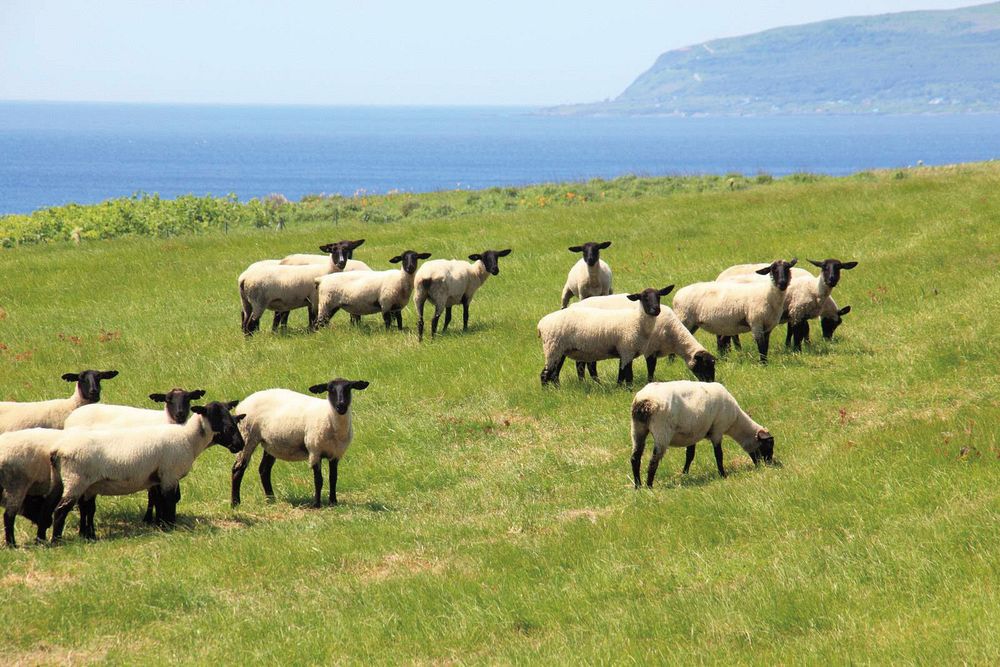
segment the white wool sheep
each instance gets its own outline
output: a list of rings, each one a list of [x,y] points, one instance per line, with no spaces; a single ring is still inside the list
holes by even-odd
[[[118,375],[118,371],[106,371],[86,370],[79,373],[67,373],[62,376],[63,380],[75,383],[75,392],[70,398],[33,402],[0,402],[0,433],[32,428],[48,428],[61,429],[71,413],[82,406],[99,401],[101,396],[101,381],[111,379]]]
[[[672,291],[673,285],[661,290],[649,289],[625,297],[628,301],[639,302],[640,307],[631,309],[608,309],[577,307],[557,311],[544,316],[537,325],[538,336],[541,338],[545,363],[540,378],[543,386],[550,382],[558,384],[560,372],[566,356],[582,363],[618,357],[619,361],[618,383],[632,381],[632,361],[644,351],[655,326],[657,317],[661,311],[660,298]]]
[[[76,503],[80,503],[81,535],[95,539],[94,517],[97,495],[128,495],[156,485],[160,486],[158,514],[165,524],[173,525],[176,520],[177,489],[179,481],[189,473],[196,458],[213,443],[221,444],[234,453],[241,451],[244,443],[237,425],[243,416],[230,414],[232,403],[211,402],[204,406],[194,406],[190,409],[195,413],[185,424],[167,424],[116,429],[75,429],[64,431],[54,444],[51,460],[62,487],[62,495],[54,511],[52,541],[60,540],[67,515]]]
[[[769,345],[770,333],[779,322],[783,313],[784,293],[790,283],[790,269],[798,261],[794,259],[790,262],[778,260],[764,268],[758,269],[757,273],[770,276],[770,280],[742,282],[728,280],[697,283],[685,287],[678,291],[673,300],[673,310],[692,334],[699,328],[703,328],[717,336],[720,354],[725,352],[727,338],[751,331],[757,344],[761,363],[766,363]]]
[[[470,255],[471,264],[460,260],[432,260],[422,265],[415,276],[414,302],[418,319],[418,340],[422,340],[424,328],[424,305],[428,298],[435,307],[431,325],[431,336],[436,335],[439,318],[445,311],[445,320],[442,332],[446,331],[451,319],[453,306],[463,304],[463,331],[468,329],[469,305],[474,295],[490,275],[499,275],[498,259],[511,254],[511,248],[499,251],[488,250],[484,252]]]
[[[285,389],[272,389],[260,391],[250,395],[237,406],[237,411],[247,416],[241,427],[246,445],[233,466],[231,503],[235,507],[241,503],[240,489],[243,475],[258,444],[264,449],[259,469],[262,484],[266,497],[273,500],[274,494],[271,482],[271,470],[276,459],[291,461],[307,460],[313,471],[315,492],[313,507],[320,507],[323,482],[321,463],[324,458],[329,460],[330,505],[337,504],[337,480],[339,460],[343,457],[353,438],[352,414],[350,409],[353,390],[363,390],[369,386],[368,381],[354,381],[338,378],[328,382],[311,386],[308,390],[314,394],[328,393],[325,400]]]
[[[634,396],[631,408],[632,424],[631,428],[633,447],[631,463],[635,488],[640,488],[640,465],[648,434],[653,433],[654,449],[648,468],[646,486],[652,487],[658,465],[667,447],[685,447],[687,451],[683,473],[687,474],[694,456],[696,443],[704,438],[712,441],[719,475],[726,477],[721,446],[723,435],[728,435],[740,444],[756,465],[762,460],[769,464],[773,457],[774,437],[742,410],[728,390],[720,383],[703,383],[688,381],[649,383]]]
[[[661,304],[660,313],[657,317],[656,324],[642,353],[646,360],[648,381],[653,382],[657,358],[680,356],[685,362],[692,373],[701,381],[711,382],[715,380],[715,368],[716,360],[684,326],[671,308]],[[570,308],[588,307],[605,309],[638,308],[637,304],[629,300],[625,294],[591,297],[571,305]],[[592,362],[590,369],[592,377],[596,377],[596,362]],[[582,363],[578,362],[577,369],[579,377],[583,379]]]
[[[323,264],[329,259],[329,255],[309,254],[293,254],[285,257],[278,262],[281,265],[302,265]],[[343,272],[362,271],[368,271],[372,270],[367,264],[359,260],[349,259],[346,263]]]
[[[252,335],[259,327],[259,321],[265,310],[276,311],[271,330],[287,324],[287,319],[291,310],[307,307],[310,327],[314,327],[317,307],[315,279],[326,274],[343,271],[354,249],[364,243],[364,238],[356,241],[342,241],[320,247],[330,253],[326,263],[294,265],[283,265],[277,260],[265,260],[254,263],[240,274],[237,281],[241,300],[241,326],[245,335]]]
[[[589,297],[608,295],[612,294],[612,273],[608,264],[600,258],[600,250],[608,248],[611,244],[610,240],[600,243],[592,242],[570,247],[569,251],[574,253],[581,252],[584,256],[570,269],[561,297],[562,308],[566,308],[572,296],[583,300]]]
[[[381,312],[387,330],[391,325],[394,316],[398,327],[402,331],[402,319],[401,312],[408,302],[413,291],[414,279],[418,261],[429,258],[431,254],[406,250],[401,254],[390,259],[390,263],[401,263],[400,270],[358,272],[333,274],[317,278],[319,309],[316,328],[324,327],[336,312],[342,309],[359,319],[363,315]]]
[[[46,532],[52,523],[52,514],[59,495],[58,480],[54,478],[50,463],[52,446],[65,431],[45,428],[31,428],[0,434],[0,499],[5,507],[4,518],[5,542],[9,547],[16,547],[14,529],[16,515],[21,514],[37,525],[37,541],[44,541]]]

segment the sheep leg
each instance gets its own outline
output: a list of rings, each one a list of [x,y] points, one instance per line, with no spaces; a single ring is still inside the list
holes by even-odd
[[[656,437],[654,435],[654,449],[648,466],[646,487],[651,489],[652,487],[659,464],[666,450],[666,446],[656,441]]]
[[[683,474],[688,474],[689,470],[694,458],[696,446],[691,444],[690,446],[686,447],[685,462],[683,470]]]
[[[323,479],[320,461],[312,466],[315,493],[312,508],[321,508],[321,495],[323,484]]]
[[[177,506],[180,499],[180,494],[179,485],[173,489],[163,492],[162,495],[164,500],[163,504],[165,516],[163,522],[167,528],[172,528],[176,526]]]
[[[276,460],[275,457],[264,451],[258,469],[263,489],[265,496],[268,501],[275,501],[275,496],[272,485],[272,480],[271,475],[273,466]]]
[[[4,521],[5,543],[7,546],[13,548],[17,546],[14,531],[15,520],[17,515],[17,510],[10,505],[5,508],[4,517]]]
[[[803,340],[807,338],[808,334],[808,321],[804,321],[795,326],[794,333],[794,340],[793,347],[794,351],[801,351]]]
[[[394,313],[397,326],[398,330],[401,331],[403,330],[403,326],[402,319],[401,310],[396,310]]]
[[[441,334],[445,332],[450,324],[452,317],[452,306],[448,306],[445,310],[445,317],[443,325],[441,330]]]
[[[272,324],[272,333],[276,333],[281,325],[282,319],[282,311],[275,311],[274,314]]]
[[[632,420],[632,433],[633,449],[631,457],[631,464],[635,489],[641,488],[640,474],[641,460],[645,447],[649,431],[647,423]]]
[[[76,504],[78,498],[71,496],[64,496],[55,509],[52,531],[52,542],[57,542],[61,540],[65,524],[66,519],[69,513]]]
[[[432,318],[431,327],[431,334],[433,338],[437,333],[437,329],[440,318],[443,308],[435,304],[435,312]]]
[[[461,303],[463,307],[463,331],[467,331],[468,329],[469,313],[470,301],[468,296],[463,296]]]
[[[587,364],[588,370],[593,380],[599,382],[599,379],[597,371],[597,361],[592,361]]]
[[[85,539],[90,540],[96,540],[96,529],[94,523],[94,519],[96,512],[96,496],[89,499],[80,499],[79,505],[81,521],[80,526],[80,536]]]
[[[624,383],[629,385],[633,383],[634,378],[633,371],[633,364],[631,359],[626,363],[624,359],[620,359],[620,365],[617,383],[620,384]]]
[[[417,315],[418,342],[422,340],[424,329],[424,310],[425,300],[418,300],[415,303]]]
[[[572,292],[568,289],[564,289],[561,296],[561,309],[566,309],[572,297]]]
[[[761,364],[767,364],[769,344],[770,332],[754,332],[754,338],[758,348]]]
[[[721,477],[726,478],[727,474],[725,471],[723,463],[723,453],[721,441],[713,443],[714,452],[718,470]]]
[[[253,448],[257,447],[254,441],[252,448],[248,443],[244,450],[237,458],[233,465],[231,479],[231,506],[235,508],[241,503],[241,485],[244,474],[252,456]]]
[[[329,502],[332,507],[338,504],[337,495],[338,467],[339,463],[339,459],[333,458],[329,462],[329,469],[330,487]]]
[[[792,323],[788,322],[786,325],[786,335],[785,344],[786,348],[792,346],[794,330]]]
[[[810,328],[809,321],[807,320],[802,323],[801,327],[802,327],[801,331],[803,339],[805,343],[811,343],[810,338]]]
[[[656,368],[657,364],[657,358],[655,354],[654,355],[645,356],[646,365],[647,369],[647,382],[653,382]]]
[[[361,320],[361,316],[359,315],[351,314],[350,317],[350,323],[355,326],[360,326]]]
[[[150,525],[156,521],[155,507],[158,502],[158,498],[157,495],[159,490],[158,486],[152,486],[147,491],[147,507],[146,512],[143,518],[143,522]]]
[[[716,336],[719,355],[723,356],[729,353],[731,342],[731,338],[728,336]]]
[[[386,331],[390,330],[392,325],[392,313],[388,311],[382,313],[383,320]]]

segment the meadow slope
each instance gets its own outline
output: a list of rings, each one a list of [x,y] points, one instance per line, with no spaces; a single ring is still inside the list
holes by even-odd
[[[783,663],[1000,661],[1000,441],[1000,164],[992,163],[726,191],[692,192],[443,219],[305,224],[280,231],[241,230],[167,239],[127,239],[17,248],[0,252],[0,400],[32,400],[70,394],[62,372],[113,367],[122,373],[104,386],[104,401],[144,404],[146,394],[176,386],[206,388],[213,399],[235,399],[269,386],[303,389],[337,375],[373,383],[354,397],[355,440],[340,468],[340,507],[310,510],[312,478],[305,463],[275,465],[276,504],[266,504],[252,463],[237,512],[227,507],[231,455],[213,447],[184,482],[179,529],[166,534],[138,524],[146,498],[98,499],[96,544],[78,540],[74,515],[63,547],[0,549],[0,663],[72,662],[229,664],[238,658],[294,664],[344,662],[648,662]],[[773,341],[770,366],[758,366],[752,344],[720,363],[717,377],[776,438],[777,467],[757,470],[731,440],[724,445],[731,477],[718,479],[710,447],[702,446],[689,477],[681,478],[682,450],[668,451],[653,491],[630,488],[629,391],[613,386],[613,364],[602,365],[603,385],[579,384],[567,364],[561,389],[541,391],[536,320],[556,307],[575,243],[607,239],[617,291],[710,279],[730,264],[792,256],[860,260],[834,293],[838,303],[854,307],[831,345],[818,338],[800,355]],[[251,261],[306,249],[340,238],[367,238],[355,256],[378,268],[403,248],[459,258],[490,247],[515,249],[473,301],[471,329],[417,344],[412,306],[404,312],[405,332],[385,332],[378,316],[353,330],[342,315],[320,334],[303,333],[304,312],[294,312],[288,335],[242,338],[234,277]],[[682,363],[660,363],[657,379],[688,379]],[[33,534],[22,518],[17,537],[27,543]]]

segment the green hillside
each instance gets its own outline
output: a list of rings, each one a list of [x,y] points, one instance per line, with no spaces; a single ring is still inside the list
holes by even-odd
[[[733,114],[1000,112],[1000,2],[954,10],[913,12],[839,19],[771,30],[745,36],[711,41],[664,53],[617,98],[603,103],[563,107],[552,110],[560,113]]]
[[[792,178],[746,187],[635,188],[635,180],[597,187],[584,202],[577,185],[551,186],[558,195],[467,215],[302,219],[280,230],[247,224],[173,236],[64,241],[0,249],[0,400],[33,400],[69,394],[60,374],[85,368],[117,368],[121,375],[105,383],[103,401],[146,405],[146,394],[176,386],[206,388],[209,398],[235,399],[269,386],[303,389],[338,375],[372,382],[353,398],[355,440],[340,466],[339,507],[309,510],[313,483],[307,463],[274,466],[275,503],[265,503],[254,461],[243,482],[243,506],[228,506],[231,454],[215,446],[183,482],[177,531],[159,532],[140,524],[146,497],[98,498],[95,544],[77,539],[74,513],[62,546],[0,549],[0,664],[439,664],[443,663],[994,664],[1000,661],[1000,484],[1000,163],[821,178]],[[689,477],[679,475],[684,452],[668,451],[653,490],[635,491],[630,480],[629,391],[614,386],[612,364],[601,364],[603,384],[579,383],[567,366],[560,389],[541,389],[537,320],[558,306],[574,243],[607,239],[618,291],[706,280],[733,263],[792,256],[859,260],[833,294],[853,309],[831,343],[818,338],[800,354],[774,341],[770,365],[761,367],[751,344],[719,363],[717,377],[776,438],[775,467],[756,469],[733,441],[724,442],[729,479],[718,478],[710,446],[701,445]],[[417,343],[412,306],[402,313],[407,330],[385,332],[378,316],[353,329],[341,315],[330,329],[307,335],[302,311],[293,313],[288,334],[241,337],[235,277],[251,261],[306,250],[339,238],[366,238],[356,256],[378,269],[405,247],[454,258],[491,248],[514,248],[472,302],[471,328]],[[455,192],[451,211],[508,194]],[[682,364],[662,361],[659,380],[689,378]],[[423,207],[444,206],[442,195],[411,195]],[[34,534],[20,518],[17,537],[26,545]]]

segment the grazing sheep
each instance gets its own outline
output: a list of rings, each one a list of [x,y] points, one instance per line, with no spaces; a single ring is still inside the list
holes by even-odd
[[[313,507],[320,508],[323,482],[321,463],[324,458],[329,460],[330,505],[337,505],[338,462],[344,455],[353,438],[352,416],[350,409],[353,390],[365,390],[370,384],[366,381],[354,381],[337,378],[328,382],[311,386],[308,390],[315,394],[327,393],[326,401],[286,389],[270,389],[257,392],[244,399],[236,409],[247,416],[241,427],[246,445],[233,466],[231,502],[234,507],[241,503],[240,490],[243,476],[257,446],[261,445],[264,450],[259,468],[262,485],[267,499],[274,500],[274,494],[271,482],[271,471],[276,459],[291,461],[308,460],[313,472],[315,492]]]
[[[343,241],[322,246],[330,250],[330,255],[325,264],[283,265],[273,259],[254,263],[239,276],[238,281],[241,303],[241,326],[245,335],[250,336],[259,328],[259,321],[265,310],[272,310],[276,312],[272,328],[287,324],[288,313],[293,309],[308,308],[310,328],[315,325],[316,312],[315,279],[326,274],[344,270],[353,250],[363,243],[363,239],[355,241]]]
[[[728,390],[720,383],[702,383],[687,381],[649,383],[635,395],[631,405],[632,424],[631,428],[633,447],[631,463],[635,488],[640,488],[640,467],[647,437],[652,431],[654,443],[654,450],[648,468],[646,486],[652,488],[658,465],[667,447],[686,447],[686,457],[683,473],[687,474],[694,456],[696,443],[705,438],[712,442],[719,474],[726,478],[721,444],[724,435],[728,435],[740,444],[756,465],[762,460],[769,464],[773,459],[774,437],[742,410]]]
[[[401,312],[408,302],[413,291],[414,279],[418,261],[429,258],[432,253],[419,253],[408,250],[390,259],[390,263],[402,264],[399,270],[357,272],[333,274],[317,278],[319,311],[316,327],[324,327],[340,308],[359,318],[363,315],[381,312],[387,331],[391,326],[393,316],[399,329],[403,329]]]
[[[715,372],[716,358],[704,348],[690,332],[685,328],[671,308],[661,304],[661,310],[657,318],[656,324],[643,353],[647,364],[648,383],[653,381],[658,358],[681,356],[692,373],[701,381],[710,382],[715,381]],[[574,304],[570,308],[586,307],[607,309],[638,308],[637,304],[628,300],[625,295],[590,297]],[[584,362],[577,362],[578,377],[582,380],[584,376]],[[589,364],[591,376],[596,379],[596,361]]]
[[[610,240],[600,243],[592,242],[570,247],[568,251],[576,253],[583,253],[583,258],[576,262],[569,272],[562,294],[562,308],[566,308],[570,300],[574,296],[581,300],[590,297],[608,295],[612,294],[612,273],[608,264],[600,259],[600,250],[608,248],[611,244]]]
[[[582,362],[592,362],[617,357],[619,361],[618,383],[632,382],[632,361],[644,351],[655,326],[657,317],[661,311],[660,298],[674,289],[672,285],[660,290],[650,288],[624,297],[642,307],[630,309],[606,309],[579,307],[560,310],[547,315],[540,320],[537,326],[538,335],[542,341],[545,363],[540,376],[542,387],[551,382],[558,384],[560,372],[566,357]]]
[[[51,447],[65,431],[45,428],[31,428],[0,434],[0,499],[5,507],[4,518],[5,544],[9,547],[16,547],[14,531],[16,515],[21,514],[37,525],[37,541],[44,542],[46,532],[52,523],[52,513],[60,495],[58,480],[53,476],[50,463]]]
[[[108,371],[86,370],[79,373],[67,373],[62,375],[62,379],[76,384],[74,393],[70,398],[33,402],[0,402],[0,433],[32,428],[46,428],[61,429],[69,415],[76,409],[88,404],[99,402],[101,395],[101,381],[113,378],[119,374],[116,370]]]
[[[148,395],[151,400],[165,404],[165,410],[154,410],[118,405],[96,404],[84,406],[71,413],[65,424],[65,429],[76,428],[101,429],[122,428],[163,424],[185,424],[190,416],[192,401],[201,399],[206,392],[200,389],[189,392],[179,388],[175,388],[166,393],[155,393]],[[142,521],[152,524],[158,520],[155,511],[158,500],[159,487],[155,486],[147,490],[147,511]],[[178,485],[177,493],[179,501],[181,491]]]
[[[234,403],[211,402],[203,406],[192,406],[193,416],[184,424],[166,424],[130,428],[90,430],[78,429],[64,431],[53,447],[51,461],[62,486],[62,495],[55,509],[53,523],[53,542],[61,538],[67,514],[76,503],[80,503],[81,533],[85,538],[96,539],[94,520],[97,495],[127,495],[159,485],[157,514],[167,526],[175,525],[178,482],[190,472],[195,459],[213,443],[225,446],[230,452],[237,453],[243,449],[244,442],[237,425],[244,416],[230,413]]]
[[[807,321],[820,316],[825,338],[832,338],[833,333],[842,321],[842,315],[851,311],[848,306],[841,314],[835,303],[831,301],[831,292],[840,280],[842,270],[849,270],[857,266],[858,262],[842,262],[836,259],[831,258],[819,262],[812,260],[806,260],[822,270],[818,277],[803,269],[793,269],[791,282],[785,294],[784,307],[781,322],[787,323],[786,345],[794,343],[794,349],[801,350],[801,344],[808,336],[809,326]],[[737,280],[748,281],[756,278],[754,267],[761,268],[761,265],[750,264],[731,267],[720,274],[718,280]],[[739,347],[738,336],[732,340]]]
[[[769,281],[740,282],[733,280],[696,283],[685,287],[678,291],[673,300],[674,311],[692,334],[700,327],[716,335],[720,354],[726,353],[728,338],[748,331],[752,333],[757,344],[761,363],[767,363],[770,333],[779,322],[783,313],[784,293],[790,282],[790,269],[798,261],[794,258],[790,263],[780,259],[754,273],[771,276]]]
[[[468,330],[469,306],[474,295],[490,275],[499,275],[498,259],[511,254],[511,248],[498,251],[490,250],[470,255],[471,264],[458,260],[432,260],[421,266],[415,277],[414,302],[418,318],[418,340],[422,340],[424,328],[424,304],[429,299],[435,307],[431,325],[431,336],[436,335],[438,322],[443,310],[446,314],[442,332],[446,331],[452,317],[452,307],[460,303],[463,307],[463,331]]]

